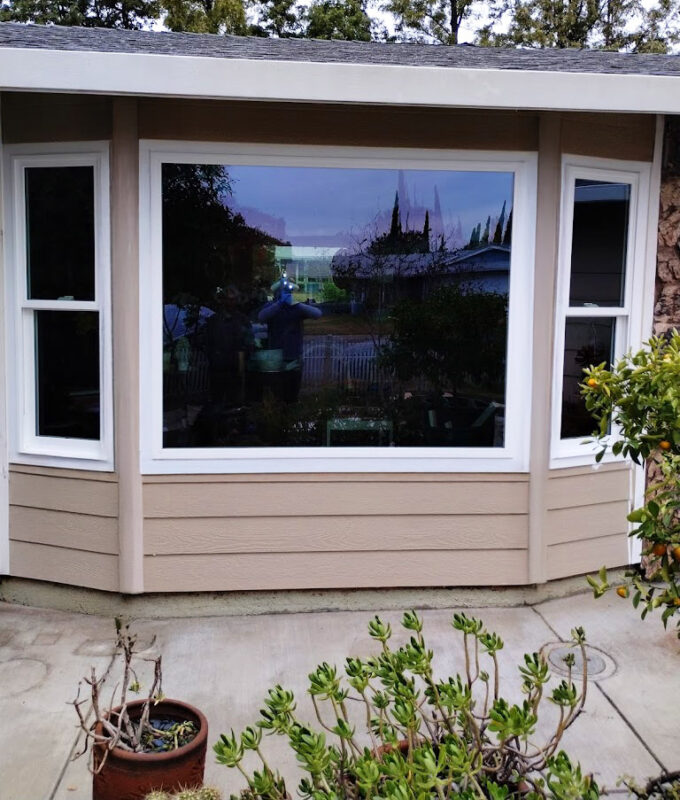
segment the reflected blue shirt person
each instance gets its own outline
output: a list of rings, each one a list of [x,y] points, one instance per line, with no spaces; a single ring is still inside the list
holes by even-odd
[[[274,293],[274,299],[265,305],[258,314],[258,321],[266,323],[268,328],[268,349],[279,349],[283,352],[284,369],[289,375],[282,389],[282,399],[289,403],[296,400],[299,394],[301,381],[303,338],[303,324],[305,319],[314,319],[322,316],[322,310],[314,305],[294,302],[292,292],[297,286],[284,276],[270,287]]]

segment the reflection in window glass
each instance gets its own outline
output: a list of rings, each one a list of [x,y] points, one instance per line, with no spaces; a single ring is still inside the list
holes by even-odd
[[[587,410],[580,392],[580,384],[584,378],[583,369],[589,366],[604,363],[609,365],[613,356],[615,325],[615,318],[567,318],[565,329],[565,347],[563,367],[563,375],[561,429],[561,438],[567,438],[591,435],[596,427],[591,415]]]
[[[163,393],[164,447],[359,446],[499,447],[503,446],[508,296],[512,231],[513,173],[163,164]]]
[[[57,299],[94,300],[95,282],[94,257],[94,171],[92,166],[30,168],[25,169],[27,232],[27,264],[28,298],[33,299]]]
[[[95,440],[100,438],[99,324],[99,314],[95,312],[73,311],[34,311],[36,355],[36,432],[39,436],[62,437]]]
[[[577,179],[575,184],[570,293],[569,302],[571,306],[622,306],[624,302],[624,288],[626,264],[626,249],[629,219],[631,186],[627,184]]]

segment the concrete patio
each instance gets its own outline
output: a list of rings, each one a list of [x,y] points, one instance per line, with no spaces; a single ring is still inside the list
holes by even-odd
[[[611,791],[623,791],[615,784],[622,773],[641,779],[680,768],[680,643],[672,630],[664,633],[658,618],[641,623],[629,603],[613,595],[596,602],[588,592],[531,606],[469,610],[504,638],[501,687],[506,696],[519,697],[520,681],[516,666],[524,653],[537,650],[547,643],[568,639],[571,627],[583,625],[590,644],[603,651],[605,670],[590,683],[585,712],[563,739],[564,748]],[[376,650],[365,629],[372,611],[134,620],[142,647],[157,638],[149,652],[163,652],[165,694],[200,706],[209,719],[211,744],[222,731],[239,730],[256,719],[266,689],[278,683],[295,690],[302,716],[313,717],[304,694],[307,673],[323,660],[341,666],[346,655],[366,655]],[[0,606],[0,793],[1,800],[90,800],[92,783],[84,759],[70,760],[78,742],[74,711],[68,704],[74,697],[78,680],[93,666],[105,671],[112,662],[112,619],[4,604]],[[456,672],[460,663],[459,635],[449,626],[454,609],[424,611],[426,640],[436,653],[440,673]],[[238,774],[215,764],[209,751],[205,780],[228,794],[242,786]],[[294,775],[294,759],[282,739],[265,739],[266,750],[285,775]],[[389,610],[380,616],[391,622],[398,637],[400,614]],[[115,682],[115,664],[110,682]]]

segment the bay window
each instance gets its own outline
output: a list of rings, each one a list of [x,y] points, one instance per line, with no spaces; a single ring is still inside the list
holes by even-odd
[[[591,459],[595,445],[583,446],[593,433],[595,426],[582,398],[580,389],[584,368],[603,363],[609,365],[642,340],[641,299],[643,291],[649,174],[648,165],[569,158],[564,163],[554,371],[552,455],[557,464],[581,463]]]
[[[11,369],[16,389],[11,402],[13,460],[104,469],[112,467],[111,375],[108,308],[109,297],[108,144],[90,143],[73,145],[9,147],[8,154],[9,197],[6,206],[13,237],[9,237],[9,294],[15,301],[10,336]]]
[[[238,471],[518,469],[526,461],[526,402],[531,348],[529,327],[520,309],[531,305],[535,164],[533,156],[436,153],[431,152],[252,146],[167,146],[148,141],[141,151],[142,279],[143,415],[146,471]]]

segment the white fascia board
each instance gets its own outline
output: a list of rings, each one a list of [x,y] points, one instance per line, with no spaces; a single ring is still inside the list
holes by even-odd
[[[0,48],[0,90],[65,92],[199,98],[348,103],[479,108],[664,113],[680,114],[680,77],[664,76],[576,73],[386,65],[279,61],[145,54],[47,50],[31,48]]]

